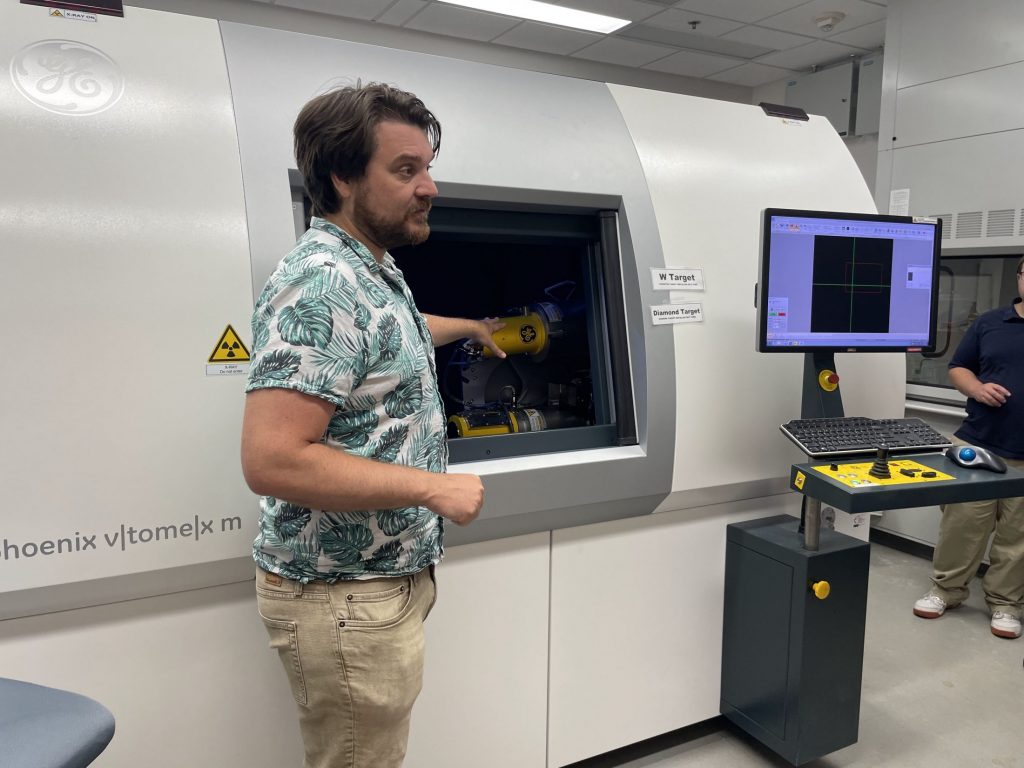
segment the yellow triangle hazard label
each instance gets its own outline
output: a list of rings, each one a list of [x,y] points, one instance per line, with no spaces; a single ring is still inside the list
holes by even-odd
[[[63,13],[59,10],[58,9],[54,9],[49,15],[52,17],[63,17]]]
[[[209,363],[230,363],[245,362],[250,360],[249,352],[232,327],[228,325],[222,334],[208,360]]]

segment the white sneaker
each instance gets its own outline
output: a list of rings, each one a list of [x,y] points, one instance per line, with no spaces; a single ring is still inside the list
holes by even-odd
[[[956,605],[949,605],[940,597],[932,593],[928,593],[914,603],[913,613],[921,618],[933,619],[942,616],[947,609],[956,607]]]
[[[992,614],[991,621],[991,630],[993,635],[1004,638],[1014,639],[1020,637],[1022,633],[1022,626],[1021,619],[1013,615],[1001,611],[997,611]]]

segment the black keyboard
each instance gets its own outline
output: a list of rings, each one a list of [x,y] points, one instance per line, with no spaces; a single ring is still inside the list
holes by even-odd
[[[872,453],[884,444],[892,453],[922,452],[933,450],[941,450],[951,445],[951,441],[918,418],[889,419],[873,419],[862,417],[843,417],[794,420],[780,426],[780,430],[805,453],[813,458]]]

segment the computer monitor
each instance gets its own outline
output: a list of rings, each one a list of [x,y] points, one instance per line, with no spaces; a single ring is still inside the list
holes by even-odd
[[[769,208],[762,213],[761,258],[757,290],[757,349],[761,352],[810,352],[925,351],[935,347],[941,220],[926,218]]]

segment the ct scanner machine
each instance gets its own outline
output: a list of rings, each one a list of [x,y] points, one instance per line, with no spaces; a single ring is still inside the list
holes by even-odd
[[[718,714],[725,525],[794,509],[788,467],[800,457],[776,428],[799,413],[801,359],[756,354],[752,344],[760,211],[768,206],[874,212],[873,198],[840,138],[823,117],[802,121],[771,116],[758,107],[512,69],[260,27],[132,7],[122,19],[57,26],[39,9],[6,2],[0,12],[0,117],[5,141],[0,142],[0,251],[3,261],[3,526],[0,536],[0,617],[15,623],[28,617],[243,582],[250,578],[257,503],[240,476],[238,442],[252,298],[304,225],[304,204],[292,154],[290,126],[305,100],[340,81],[387,81],[419,95],[442,122],[445,137],[433,171],[439,188],[432,243],[399,256],[424,310],[504,315],[526,326],[514,363],[504,368],[462,349],[441,350],[452,420],[449,439],[458,469],[482,475],[488,500],[477,523],[449,533],[441,601],[429,628],[428,680],[416,712],[408,764],[459,766],[560,766],[712,717]],[[903,355],[839,356],[848,412],[877,418],[903,415]],[[702,290],[680,290],[664,281],[668,270],[702,277]],[[118,740],[158,725],[140,714],[107,751],[116,761]],[[206,733],[205,754],[218,755],[231,736]],[[206,652],[234,654],[238,646],[213,635]],[[249,740],[274,729],[268,722],[249,723]],[[254,630],[252,658],[270,655]],[[227,340],[238,356],[217,356]]]

